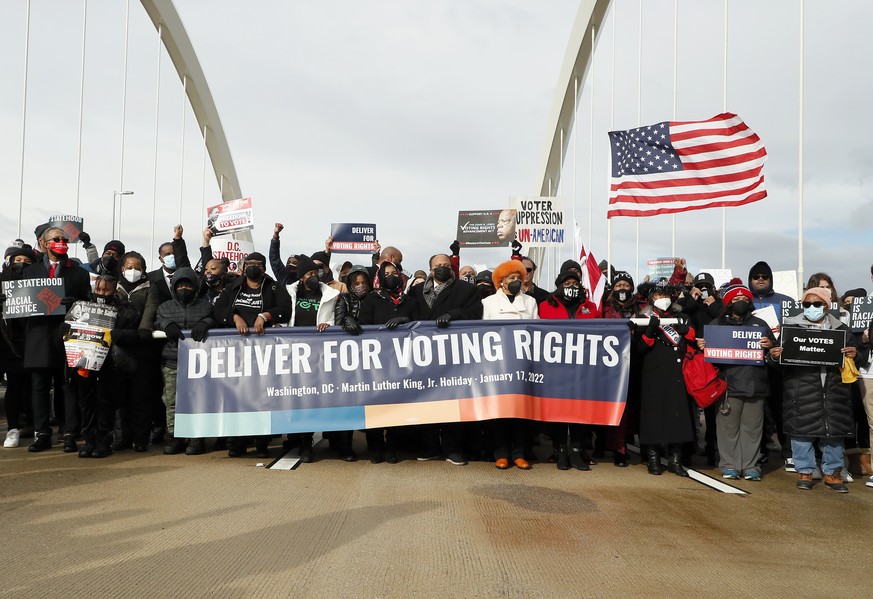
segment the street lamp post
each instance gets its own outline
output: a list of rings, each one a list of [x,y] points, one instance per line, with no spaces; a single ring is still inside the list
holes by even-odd
[[[132,195],[135,193],[132,191],[114,191],[113,193],[112,232],[112,239],[117,239],[116,234],[116,199],[121,196],[128,195]],[[119,217],[118,225],[118,229],[120,234],[120,219]]]

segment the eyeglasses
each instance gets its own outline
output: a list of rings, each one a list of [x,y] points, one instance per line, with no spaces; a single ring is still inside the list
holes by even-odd
[[[754,280],[767,280],[771,277],[765,274],[757,274],[750,277]]]
[[[532,268],[527,268],[525,269],[527,273],[532,273],[534,269]]]
[[[51,238],[47,241],[59,243],[60,242],[65,242],[69,241],[65,238],[61,237],[53,237],[55,238]]]
[[[815,301],[813,302],[802,302],[802,306],[805,308],[814,307],[818,308],[824,306],[824,303],[820,301]]]

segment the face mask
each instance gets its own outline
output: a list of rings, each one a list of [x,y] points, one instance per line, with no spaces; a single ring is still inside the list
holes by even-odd
[[[709,298],[710,294],[708,290],[706,289],[702,289],[701,292],[700,299],[703,300]]]
[[[318,277],[321,282],[328,282],[332,279],[330,270],[323,270],[319,273]]]
[[[313,291],[318,291],[320,284],[319,278],[317,275],[313,275],[308,277],[305,282],[305,286],[308,290]]]
[[[478,285],[480,297],[482,299],[494,295],[495,291],[491,286],[485,285]]]
[[[659,298],[653,302],[654,306],[658,309],[662,311],[668,310],[673,301],[669,298]]]
[[[396,291],[401,286],[402,282],[400,277],[392,274],[384,277],[383,285],[387,290],[392,291]]]
[[[162,260],[165,268],[171,271],[176,269],[176,265],[175,258],[173,254],[165,255]]]
[[[48,246],[50,251],[57,256],[66,256],[68,252],[68,246],[66,242],[62,241],[60,242],[50,242]]]
[[[566,287],[562,289],[563,296],[567,299],[575,299],[579,297],[580,293],[580,289],[577,287]]]
[[[824,306],[819,307],[811,306],[808,308],[804,308],[804,317],[808,320],[814,322],[818,321],[823,317],[824,313]]]
[[[622,303],[626,302],[629,298],[630,296],[630,292],[626,290],[621,290],[617,292],[616,293],[616,297],[618,301]]]
[[[90,300],[100,304],[110,304],[114,302],[115,298],[113,295],[99,295],[95,293],[90,293]]]
[[[130,269],[123,272],[122,275],[129,283],[135,283],[142,279],[142,272],[137,269]]]
[[[207,274],[205,278],[206,282],[209,287],[215,287],[220,283],[222,279],[222,275],[212,274]]]
[[[461,277],[462,280],[469,283],[474,283],[475,278],[474,277],[474,276],[468,274]]]
[[[518,294],[521,290],[522,284],[520,280],[516,280],[507,284],[507,293],[514,296]]]
[[[10,267],[15,274],[18,275],[22,274],[25,264],[23,263],[13,263]]]
[[[260,266],[254,265],[248,265],[245,270],[245,276],[249,279],[255,281],[259,281],[263,276],[263,271]]]
[[[114,270],[118,265],[118,261],[116,257],[109,255],[111,256],[104,256],[102,259],[102,264],[106,270]]]
[[[296,265],[286,265],[286,271],[288,275],[296,278],[298,270]]]
[[[362,284],[353,286],[353,291],[354,295],[360,298],[364,297],[369,291],[369,286],[366,284]]]
[[[195,298],[195,293],[193,289],[184,288],[184,289],[176,289],[176,295],[180,302],[184,304],[189,304]]]
[[[742,316],[748,313],[750,309],[750,303],[746,301],[738,301],[731,304],[731,308],[734,314]]]
[[[434,269],[433,272],[434,279],[440,282],[447,282],[451,278],[452,272],[450,267],[444,266],[439,266]]]

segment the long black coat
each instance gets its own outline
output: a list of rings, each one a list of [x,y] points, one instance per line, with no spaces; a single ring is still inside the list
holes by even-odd
[[[24,369],[59,368],[66,364],[65,352],[59,328],[64,321],[64,315],[56,316],[36,316],[28,318],[25,330],[25,344]],[[89,274],[82,268],[68,261],[61,266],[60,277],[64,279],[66,297],[74,298],[78,300],[86,300],[91,290]],[[38,278],[48,278],[49,270],[45,258],[25,268],[23,274],[23,279]]]
[[[408,295],[404,295],[398,304],[395,304],[384,290],[374,290],[365,296],[361,304],[358,320],[360,324],[384,324],[394,317],[403,316],[413,319],[416,309],[416,302]]]
[[[426,321],[432,321],[447,313],[451,314],[452,320],[481,320],[483,312],[480,294],[477,287],[465,281],[455,280],[437,296],[432,306],[428,306],[423,293],[425,285],[431,284],[433,280],[429,278],[426,282],[411,288],[409,294],[416,303],[416,315],[415,320]]]
[[[783,374],[783,429],[786,434],[799,437],[854,437],[854,423],[851,401],[851,384],[843,384],[839,368],[826,366],[824,386],[822,382],[822,367],[808,366],[780,366]],[[854,346],[854,337],[846,326],[828,313],[827,317],[833,329],[845,330],[847,334],[847,345]],[[800,326],[808,329],[809,324],[802,315],[784,320],[783,326]]]
[[[645,327],[637,331],[637,346],[641,356],[640,376],[641,380],[640,403],[640,442],[645,445],[664,445],[686,443],[694,440],[694,429],[692,417],[692,406],[686,391],[682,369],[686,343],[693,342],[694,330],[690,328],[688,334],[675,346],[660,328],[653,341],[643,335]],[[683,314],[665,313],[655,310],[659,318],[678,318],[687,324],[689,318]]]

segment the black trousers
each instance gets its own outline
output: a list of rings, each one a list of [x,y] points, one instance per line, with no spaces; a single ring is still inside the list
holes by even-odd
[[[528,441],[529,421],[516,418],[494,419],[487,422],[491,447],[493,447],[493,456],[495,460],[503,458],[514,460],[525,457],[525,449]]]
[[[26,413],[28,422],[33,421],[31,395],[31,373],[19,369],[6,372],[7,387],[4,399],[5,412],[8,426],[8,430],[22,428],[21,421],[21,413]]]
[[[33,426],[35,435],[51,435],[52,431],[50,424],[52,409],[52,399],[51,390],[54,385],[54,411],[60,425],[60,430],[64,430],[65,402],[64,386],[65,374],[65,365],[57,368],[34,369],[30,371],[31,377],[31,397],[33,412]]]
[[[88,372],[88,376],[82,376],[78,371],[71,374],[70,387],[77,393],[81,417],[80,421],[82,434],[87,442],[102,441],[106,439],[113,429],[115,413],[115,405],[113,399],[115,377],[112,372]]]

